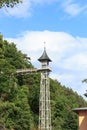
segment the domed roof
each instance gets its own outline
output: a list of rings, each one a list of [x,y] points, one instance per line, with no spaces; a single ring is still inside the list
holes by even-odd
[[[44,47],[44,51],[42,55],[38,60],[41,62],[42,61],[47,61],[51,62],[51,60],[48,56],[46,52],[46,49]]]

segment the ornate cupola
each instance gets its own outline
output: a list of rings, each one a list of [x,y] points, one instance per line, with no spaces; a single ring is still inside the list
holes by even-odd
[[[44,51],[42,55],[38,60],[41,62],[46,61],[51,62],[51,60],[48,56],[46,52],[46,48],[44,46]]]
[[[42,56],[37,60],[41,62],[42,68],[43,69],[47,69],[49,64],[50,61],[51,63],[51,60],[48,56],[46,52],[46,48],[44,46],[44,51],[42,55]]]

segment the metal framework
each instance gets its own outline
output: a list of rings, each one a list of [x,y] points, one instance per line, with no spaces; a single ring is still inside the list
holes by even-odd
[[[49,83],[50,85],[49,78],[49,73],[51,70],[49,67],[49,62],[51,62],[51,60],[48,56],[46,52],[46,50],[44,47],[44,51],[41,57],[38,59],[41,63],[41,70],[40,68],[41,75],[40,90],[39,105],[39,130],[52,130],[51,123],[51,113],[50,98],[50,87]]]
[[[52,130],[51,127],[51,114],[50,99],[50,93],[49,80],[49,76],[48,78],[49,73],[49,69],[46,69],[44,72],[42,68],[41,75],[41,79],[40,88],[40,92],[39,107],[39,130]]]
[[[16,72],[17,75],[23,75],[32,73],[36,73],[37,71],[37,69],[36,68],[26,69],[28,68],[24,69],[18,69]]]
[[[52,130],[51,123],[51,113],[50,98],[50,86],[49,73],[51,70],[49,67],[49,62],[51,62],[51,61],[47,54],[45,48],[43,54],[38,60],[41,62],[41,68],[39,69],[34,68],[32,69],[21,69],[16,71],[17,75],[22,75],[31,73],[35,73],[40,72],[41,74],[40,89],[39,104],[39,130]]]

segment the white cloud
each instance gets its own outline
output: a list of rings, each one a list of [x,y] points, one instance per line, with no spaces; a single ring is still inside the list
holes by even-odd
[[[78,53],[64,60],[61,64],[61,66],[65,69],[76,71],[81,71],[79,72],[87,70],[87,59],[86,61],[87,57],[87,53],[81,52],[83,53],[77,52]],[[64,67],[63,65],[64,62]]]
[[[51,56],[57,60],[58,60],[63,57],[64,57],[64,54],[65,56],[67,50],[70,51],[71,51],[71,49],[75,46],[74,41],[75,43],[75,39],[70,35],[66,33],[62,32],[58,32],[44,31],[40,32],[42,31],[30,31],[32,32],[27,31],[25,32],[19,37],[16,39],[11,39],[16,41],[15,42],[17,43],[18,48],[21,48],[25,53],[27,50],[27,53],[30,49],[30,51],[38,53],[39,56],[40,52],[38,51],[41,51],[43,47],[44,43],[44,41],[46,42],[46,46],[49,52],[50,49]],[[54,56],[53,54],[55,54],[55,58]]]
[[[59,81],[61,81],[61,84],[62,82],[64,86],[64,83],[67,87],[71,87],[66,85],[68,85],[73,82],[71,81],[76,79],[75,78],[74,75],[66,73],[62,73],[64,74],[51,74],[51,78],[55,79]],[[65,82],[68,81],[68,84]]]
[[[83,94],[82,87],[82,83],[81,81],[85,78],[87,78],[87,71],[86,73],[87,67],[87,38],[75,37],[74,37],[71,35],[64,32],[60,32],[42,31],[27,31],[21,34],[20,37],[14,39],[12,38],[6,38],[10,41],[14,41],[19,49],[26,53],[31,57],[31,62],[36,66],[34,67],[39,67],[39,63],[37,60],[41,55],[43,51],[44,44],[44,40],[46,42],[46,46],[47,52],[49,56],[52,60],[51,67],[53,71],[52,72],[51,77],[55,78],[54,79],[58,78],[59,81],[63,84],[69,87],[70,87],[81,94],[82,91],[82,95]],[[81,88],[81,91],[80,90]]]
[[[85,5],[81,5],[78,3],[72,1],[74,0],[67,0],[67,1],[62,3],[62,6],[65,12],[71,16],[75,16],[86,10],[87,10],[87,4]]]

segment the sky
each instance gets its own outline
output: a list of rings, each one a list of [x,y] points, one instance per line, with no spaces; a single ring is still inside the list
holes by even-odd
[[[42,55],[44,47],[44,43],[45,41],[45,45],[48,56],[52,59],[52,63],[50,63],[50,66],[52,70],[50,77],[57,80],[67,87],[71,88],[75,91],[80,95],[84,97],[83,95],[86,91],[87,89],[87,85],[86,83],[82,83],[82,79],[83,80],[87,78],[87,1],[85,0],[84,1],[80,0],[79,1],[75,0],[23,0],[23,3],[17,5],[13,8],[9,8],[5,7],[1,9],[0,10],[0,31],[4,38],[11,42],[13,41],[17,46],[17,48],[31,57],[31,61],[36,68],[40,67],[40,64],[37,59]]]

